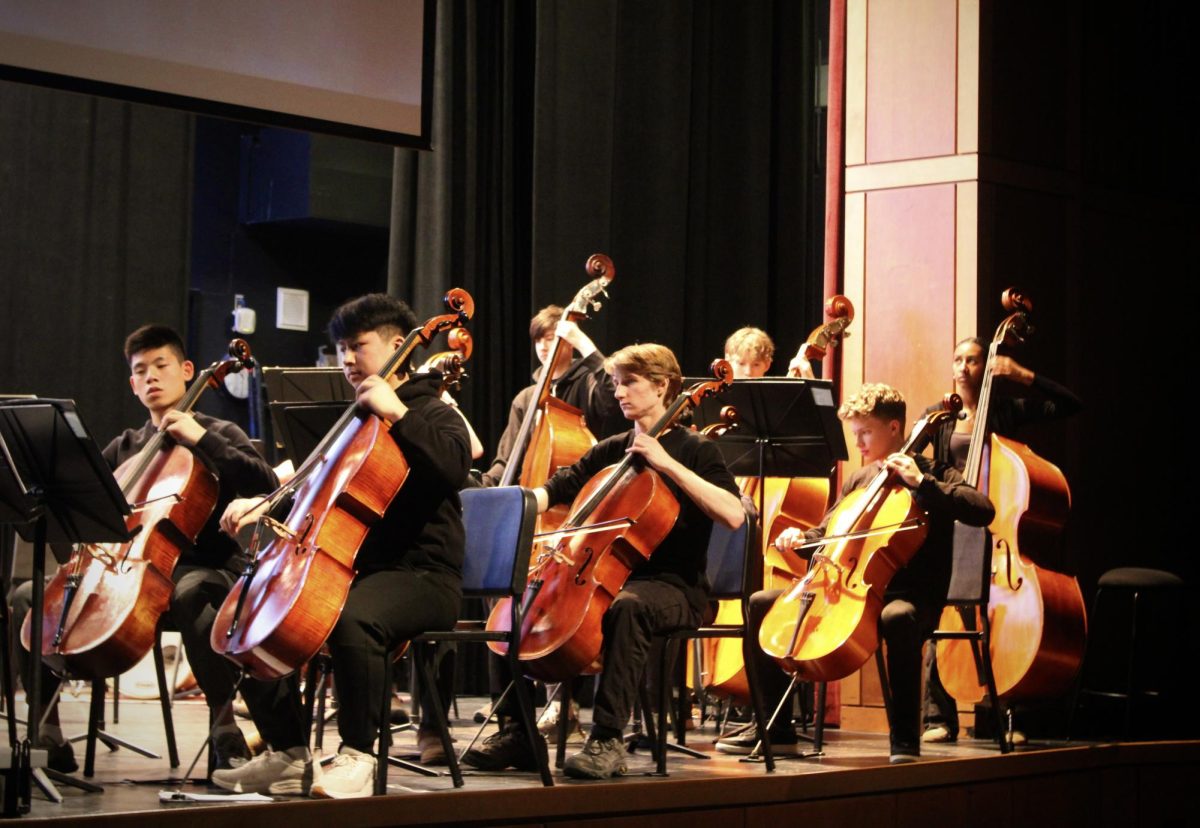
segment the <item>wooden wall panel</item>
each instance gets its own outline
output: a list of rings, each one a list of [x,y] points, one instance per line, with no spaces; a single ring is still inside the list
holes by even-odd
[[[866,352],[864,378],[866,382],[884,382],[899,389],[909,403],[909,422],[915,419],[923,408],[943,393],[955,331],[955,185],[939,185],[874,192],[867,195],[866,228],[866,278],[863,327]]]
[[[954,154],[956,150],[957,105],[956,101],[958,13],[956,0],[872,0],[867,12],[866,101],[866,159],[868,163]]]

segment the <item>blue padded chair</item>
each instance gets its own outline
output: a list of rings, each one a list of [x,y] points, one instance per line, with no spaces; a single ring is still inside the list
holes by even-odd
[[[435,688],[433,660],[437,642],[504,642],[507,646],[507,657],[513,675],[519,675],[519,634],[521,627],[521,604],[526,585],[537,508],[533,492],[518,487],[468,489],[460,493],[466,537],[463,582],[463,597],[492,598],[511,597],[512,612],[509,631],[487,631],[484,621],[460,620],[452,630],[426,632],[412,640],[414,665],[423,687]],[[532,702],[524,682],[515,682],[520,716],[538,761],[541,780],[546,787],[553,784],[545,753],[536,742],[537,731]],[[439,731],[455,787],[463,786],[460,764],[452,746],[446,714],[438,694],[434,692],[429,694],[432,717]],[[377,761],[376,794],[386,792],[386,771],[388,763],[390,691],[390,686],[384,694]]]

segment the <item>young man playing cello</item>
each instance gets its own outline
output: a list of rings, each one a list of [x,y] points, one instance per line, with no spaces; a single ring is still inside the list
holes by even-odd
[[[295,675],[263,685],[277,688],[273,706],[250,704],[251,714],[271,749],[240,767],[214,773],[213,783],[234,792],[310,793],[331,798],[370,796],[376,770],[372,749],[379,726],[379,700],[390,677],[383,662],[386,653],[419,632],[453,626],[460,612],[464,535],[458,492],[470,465],[470,441],[463,418],[440,399],[440,374],[405,374],[406,365],[386,381],[377,375],[418,321],[405,303],[384,294],[369,294],[340,306],[328,325],[347,379],[355,386],[359,408],[391,423],[387,436],[399,446],[409,467],[409,475],[382,517],[369,531],[355,559],[356,575],[340,617],[328,640],[339,695],[338,726],[342,744],[331,766],[314,781]],[[234,500],[220,520],[230,535],[259,517],[261,499]]]
[[[929,514],[927,539],[906,567],[900,569],[888,584],[878,628],[886,648],[886,662],[892,702],[890,729],[890,762],[899,763],[914,761],[920,754],[921,644],[938,621],[950,583],[952,527],[955,520],[974,526],[987,526],[995,514],[989,499],[964,482],[960,473],[951,466],[904,453],[906,406],[901,394],[885,384],[868,384],[841,406],[837,415],[849,425],[864,464],[843,483],[842,497],[867,485],[881,468],[891,469],[899,483],[913,490],[917,504]],[[771,706],[785,693],[789,679],[769,657],[756,647],[764,700]],[[796,527],[783,530],[775,544],[783,550],[822,538],[836,504],[819,526],[802,533]],[[750,602],[750,635],[756,639],[764,617],[780,593],[776,590],[755,593]],[[775,721],[770,734],[772,745],[786,750],[798,742],[790,721],[786,718]],[[723,741],[717,745],[726,752],[751,752],[755,739]]]
[[[579,355],[552,377],[551,394],[583,412],[588,428],[598,440],[624,430],[625,421],[613,397],[613,386],[611,378],[604,369],[605,357],[577,323],[562,319],[564,309],[557,305],[549,305],[539,311],[531,320],[529,332],[541,367],[534,374],[534,383],[521,390],[512,400],[508,422],[498,442],[496,457],[491,466],[482,476],[483,486],[496,486],[505,474],[508,457],[513,448],[537,384],[540,372],[544,370],[557,337],[564,339]],[[518,467],[514,479],[519,479],[520,471]]]
[[[582,411],[588,429],[596,439],[601,439],[625,430],[626,423],[614,398],[612,379],[604,368],[605,356],[576,322],[563,319],[564,308],[552,304],[543,308],[531,319],[529,332],[540,366],[533,376],[533,383],[520,391],[513,399],[507,424],[499,440],[495,459],[488,471],[482,474],[480,483],[485,486],[497,486],[504,476],[526,414],[536,392],[541,372],[545,371],[557,338],[561,337],[577,356],[558,369],[551,379],[551,395]],[[504,660],[493,655],[488,662],[493,698],[497,698],[509,681]],[[538,726],[543,737],[552,741],[556,739],[560,703],[554,700],[546,709]],[[572,701],[568,737],[582,739],[577,720],[578,703]],[[426,756],[437,757],[442,748],[438,740],[422,751],[422,761],[426,762]],[[481,714],[511,715],[510,703],[506,701],[503,706],[492,710],[490,704]],[[520,461],[511,479],[515,483],[521,479]],[[577,681],[573,689],[582,690],[584,685]]]
[[[540,512],[558,503],[571,503],[591,477],[632,453],[661,475],[680,505],[680,514],[669,534],[646,562],[635,569],[602,618],[602,671],[595,700],[592,730],[582,751],[568,758],[563,769],[567,775],[584,778],[607,778],[624,772],[627,754],[621,736],[629,720],[655,632],[699,625],[709,611],[705,553],[714,520],[734,529],[745,519],[737,488],[716,447],[707,439],[686,428],[673,428],[656,439],[647,433],[680,391],[682,373],[671,350],[653,343],[625,347],[607,359],[604,366],[613,376],[617,404],[634,428],[601,441],[572,466],[560,470],[534,492]],[[516,723],[489,738],[480,751],[484,761],[502,754],[510,765],[529,744]]]
[[[220,532],[218,522],[222,511],[234,498],[278,485],[270,466],[258,454],[243,431],[236,424],[199,413],[186,413],[176,409],[196,371],[186,358],[181,337],[168,326],[146,325],[132,332],[125,341],[124,354],[130,369],[130,388],[149,412],[150,418],[140,429],[128,429],[105,446],[102,457],[115,469],[142,449],[158,431],[166,431],[175,443],[190,448],[219,479],[219,496],[214,512],[201,531],[193,548],[183,551],[173,573],[175,585],[168,610],[171,621],[179,630],[194,674],[212,714],[219,715],[213,741],[218,767],[228,768],[232,759],[248,759],[251,754],[227,704],[233,691],[236,671],[228,661],[212,652],[208,638],[217,611],[245,562],[236,543]],[[48,724],[40,730],[41,741],[49,748],[51,767],[66,773],[78,769],[69,743],[62,739],[56,707],[49,709]],[[15,590],[12,600],[17,629],[30,609],[32,583]],[[44,667],[41,685],[44,705],[53,699],[59,681]]]

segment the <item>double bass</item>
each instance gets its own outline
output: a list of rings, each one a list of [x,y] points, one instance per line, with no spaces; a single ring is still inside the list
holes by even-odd
[[[219,610],[209,639],[214,649],[237,663],[256,679],[269,680],[285,677],[308,661],[327,639],[340,615],[356,573],[354,560],[371,527],[381,519],[407,479],[409,466],[389,432],[390,423],[351,404],[288,482],[264,499],[267,514],[257,521],[250,546],[251,560]],[[444,298],[448,313],[436,316],[408,334],[377,375],[386,380],[404,366],[419,345],[428,345],[439,333],[461,326],[473,316],[473,301],[466,291],[454,288]],[[271,519],[270,512],[290,500],[292,504],[285,520]],[[259,551],[259,542],[269,534],[274,537]]]
[[[218,479],[191,450],[170,440],[165,430],[157,432],[136,455],[125,461],[113,472],[126,499],[134,508],[126,523],[133,539],[122,544],[85,544],[77,546],[45,587],[42,628],[53,633],[43,637],[42,655],[51,665],[65,668],[70,676],[95,680],[122,674],[138,663],[153,647],[158,620],[167,609],[174,587],[172,575],[181,553],[193,544],[212,514],[218,499]],[[237,338],[229,343],[229,359],[214,363],[200,373],[174,410],[191,412],[206,388],[219,386],[226,375],[254,366],[248,344]],[[27,616],[21,631],[22,644],[29,650],[31,616]]]
[[[572,346],[556,335],[553,347],[539,377],[499,485],[506,486],[517,483],[526,488],[535,488],[541,485],[560,467],[571,465],[596,443],[596,438],[588,428],[583,412],[551,394],[551,384],[555,375],[569,367],[573,352]],[[563,318],[574,323],[587,318],[589,311],[596,312],[601,308],[600,296],[607,297],[607,288],[615,277],[615,269],[610,258],[602,254],[593,254],[585,264],[585,270],[592,279],[578,291],[572,301],[564,310]],[[561,525],[566,513],[566,507],[558,506],[539,516],[537,523],[538,531],[546,531]],[[519,467],[520,474],[519,482],[515,473]]]
[[[889,580],[921,549],[928,532],[928,518],[908,488],[896,482],[894,472],[882,467],[865,486],[844,496],[829,517],[825,537],[799,548],[820,547],[812,556],[806,576],[777,599],[764,618],[758,640],[764,651],[802,678],[814,681],[835,681],[856,671],[878,647],[878,625]],[[910,454],[918,453],[941,426],[955,416],[963,404],[957,395],[947,395],[942,409],[928,414],[917,423],[901,451]]]
[[[672,530],[681,507],[659,474],[631,453],[620,462],[601,470],[578,492],[564,525],[552,533],[556,538],[538,551],[524,597],[520,657],[527,674],[550,683],[600,671],[601,619],[632,572],[652,554]],[[719,359],[712,364],[713,381],[700,382],[680,393],[646,434],[658,438],[704,398],[720,392],[732,382],[732,369],[728,362]]]
[[[1032,304],[1026,296],[1012,288],[1005,291],[1001,302],[1010,313],[1000,324],[989,348],[964,477],[966,481],[990,497],[997,514],[989,529],[992,547],[991,585],[989,590],[990,652],[998,697],[1015,701],[1056,697],[1068,690],[1081,665],[1086,641],[1086,608],[1076,578],[1037,564],[1060,544],[1061,531],[1070,510],[1070,491],[1063,472],[1018,441],[988,432],[988,415],[993,389],[992,365],[1000,347],[1022,343],[1028,334]],[[945,690],[958,702],[980,702],[986,693],[971,641],[940,639],[937,645],[938,672]],[[978,628],[977,609],[945,608],[938,629],[954,631]]]

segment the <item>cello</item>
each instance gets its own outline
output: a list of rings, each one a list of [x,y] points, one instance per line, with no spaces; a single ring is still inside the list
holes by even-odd
[[[138,453],[121,464],[114,472],[126,500],[135,507],[126,524],[133,538],[122,544],[85,544],[77,546],[45,587],[42,628],[55,631],[43,638],[42,655],[51,665],[64,667],[71,676],[95,680],[122,674],[138,663],[152,648],[160,616],[167,610],[174,587],[172,575],[181,553],[194,543],[216,506],[219,486],[215,475],[186,447],[171,442],[165,430],[157,432]],[[207,387],[218,387],[226,375],[254,366],[247,342],[237,338],[229,343],[230,359],[216,362],[201,372],[174,409],[190,413]],[[31,616],[27,616],[21,631],[22,644],[29,650]]]
[[[290,500],[292,506],[283,522],[264,515],[256,522],[250,548],[251,560],[218,611],[210,637],[213,649],[241,665],[247,673],[261,680],[281,679],[307,662],[322,647],[340,616],[356,573],[355,558],[371,527],[380,520],[406,480],[409,467],[395,441],[388,435],[389,423],[352,403],[287,483],[263,499],[268,512]],[[443,298],[448,312],[434,317],[408,334],[377,375],[386,380],[405,366],[418,345],[428,345],[439,333],[462,325],[473,316],[473,301],[466,291],[454,288]],[[268,532],[274,536],[259,552],[259,542]]]
[[[988,609],[990,620],[990,652],[998,697],[1014,700],[1055,697],[1068,690],[1081,665],[1086,641],[1086,610],[1077,578],[1040,566],[1036,559],[1057,545],[1070,508],[1070,490],[1062,472],[1023,444],[988,431],[987,422],[993,387],[992,365],[1000,346],[1022,343],[1030,330],[1028,318],[1033,306],[1027,297],[1011,288],[1003,292],[1002,303],[1010,313],[998,327],[989,349],[964,477],[967,482],[989,496],[997,510],[991,527],[992,561]],[[980,702],[986,693],[971,641],[942,639],[937,644],[938,673],[946,690],[957,702]],[[938,629],[953,631],[978,628],[977,609],[946,607]]]
[[[543,483],[560,467],[571,465],[596,443],[596,439],[588,427],[582,411],[550,394],[552,379],[570,365],[573,351],[572,346],[556,335],[553,347],[539,377],[499,485],[506,486],[516,483],[526,488],[535,488]],[[585,264],[585,270],[592,280],[579,290],[562,315],[567,321],[577,322],[588,318],[588,311],[598,311],[601,307],[600,296],[607,297],[607,288],[615,277],[615,269],[610,258],[602,254],[593,254]],[[538,516],[537,531],[547,531],[560,526],[566,514],[566,507],[560,506]],[[516,473],[518,467],[521,473],[518,481]]]
[[[519,657],[528,675],[551,683],[600,670],[601,618],[634,569],[647,559],[672,530],[681,507],[661,476],[631,453],[620,462],[604,469],[587,482],[576,497],[565,522],[538,553],[525,594]],[[699,382],[680,394],[646,433],[656,438],[671,428],[703,399],[720,392],[733,381],[730,363],[719,359],[712,364],[713,381]]]
[[[891,578],[918,553],[928,532],[928,517],[915,501],[912,491],[895,481],[895,474],[884,466],[871,479],[867,486],[846,494],[831,513],[824,538],[801,545],[799,549],[820,547],[812,556],[806,576],[778,598],[765,616],[758,640],[764,651],[805,680],[831,682],[856,671],[878,647],[878,621],[884,605],[884,595]],[[963,404],[957,395],[947,395],[941,410],[929,413],[918,422],[900,452],[917,454],[942,425],[955,416]]]
[[[781,551],[775,547],[775,540],[785,528],[795,527],[805,530],[818,525],[830,505],[830,477],[765,478],[744,477],[737,480],[740,490],[758,504],[764,531],[762,537],[763,571],[762,588],[766,590],[786,590],[805,574],[808,564],[792,551]],[[734,639],[719,638],[700,640],[701,670],[705,691],[718,696],[727,696],[745,705],[751,701],[741,645]],[[830,349],[840,344],[854,318],[853,304],[844,295],[835,295],[828,298],[823,308],[830,321],[814,328],[796,354],[808,361],[825,360]],[[741,624],[741,607],[738,601],[720,601],[714,624]],[[717,437],[737,428],[737,413],[722,410],[720,423],[706,427],[705,432]],[[801,378],[803,374],[797,365],[788,369],[788,377]]]

